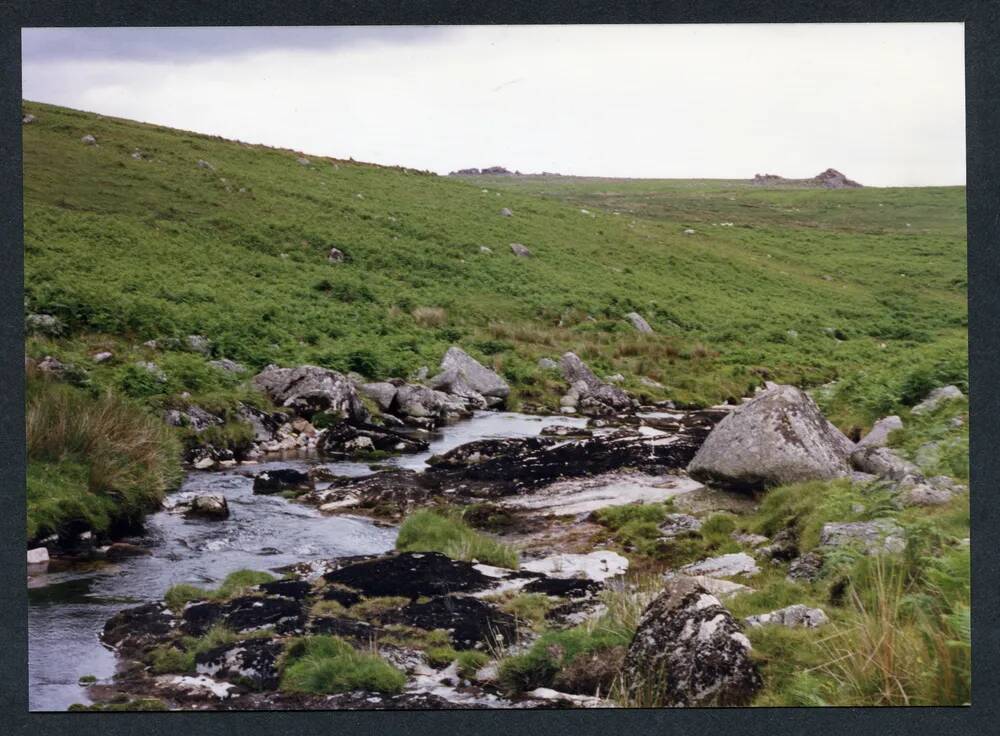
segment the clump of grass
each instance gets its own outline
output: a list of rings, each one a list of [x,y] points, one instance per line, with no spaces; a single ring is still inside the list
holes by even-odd
[[[447,314],[445,309],[438,307],[416,307],[411,313],[415,322],[422,327],[440,327],[444,325],[447,318]]]
[[[553,606],[553,599],[543,593],[519,593],[502,602],[500,607],[504,611],[514,616],[518,620],[527,622],[534,627],[538,627],[544,624],[546,616]]]
[[[376,655],[359,652],[340,637],[320,635],[294,639],[286,646],[279,689],[288,692],[327,694],[363,690],[391,693],[401,692],[406,682],[405,674]]]
[[[376,597],[366,598],[347,609],[347,613],[350,617],[366,620],[377,618],[381,615],[400,608],[406,605],[410,602],[409,598],[398,596],[382,596]]]
[[[399,529],[396,545],[397,551],[406,552],[436,551],[458,560],[476,560],[482,563],[514,569],[518,567],[519,555],[513,548],[477,532],[460,520],[432,510],[420,510],[408,516]]]
[[[736,528],[736,521],[733,515],[725,513],[715,513],[704,520],[699,531],[701,538],[705,543],[706,549],[723,553],[739,551],[739,545],[733,540],[732,535]]]
[[[184,583],[175,585],[168,589],[164,596],[164,601],[171,610],[178,611],[182,610],[187,603],[196,600],[223,600],[239,596],[248,592],[258,585],[275,580],[274,576],[266,572],[243,569],[229,573],[217,589],[208,589]]]
[[[446,666],[456,661],[459,676],[466,678],[471,678],[484,666],[490,661],[490,657],[485,653],[477,650],[468,650],[458,651],[449,645],[426,648],[425,653],[431,666],[438,668]]]
[[[560,671],[572,665],[575,658],[595,652],[626,646],[630,643],[633,632],[618,626],[610,625],[607,620],[597,625],[585,625],[563,630],[545,633],[524,653],[508,657],[501,661],[498,673],[498,682],[508,693],[516,693],[540,687],[550,687]]]
[[[83,390],[29,373],[27,387],[26,428],[28,467],[27,505],[28,509],[28,537],[34,539],[80,523],[100,534],[117,523],[138,524],[144,514],[158,507],[165,491],[176,485],[180,478],[179,446],[176,439],[161,421],[142,408],[110,393],[95,396]]]
[[[667,503],[632,504],[604,508],[595,512],[594,517],[596,521],[614,532],[614,537],[617,542],[627,548],[636,550],[640,555],[656,555],[663,547],[663,535],[659,528],[673,504]]]

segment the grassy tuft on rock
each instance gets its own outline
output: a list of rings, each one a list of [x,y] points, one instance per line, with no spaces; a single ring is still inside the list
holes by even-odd
[[[496,566],[517,569],[519,562],[519,556],[516,550],[476,531],[454,516],[431,510],[419,510],[408,516],[400,527],[395,548],[401,552],[418,552],[437,551],[454,559],[479,562]]]
[[[376,655],[359,652],[341,638],[333,636],[311,636],[292,640],[286,645],[280,688],[287,692],[326,694],[363,690],[391,693],[401,692],[406,681],[406,675]]]

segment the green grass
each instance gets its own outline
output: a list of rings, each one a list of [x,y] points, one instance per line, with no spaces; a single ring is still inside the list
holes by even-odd
[[[476,560],[482,563],[516,569],[519,563],[519,555],[515,549],[475,531],[454,515],[449,516],[437,511],[419,510],[408,516],[400,527],[395,548],[401,552],[417,552],[436,551],[458,560]]]
[[[395,693],[401,692],[407,679],[402,672],[375,655],[359,652],[342,639],[332,636],[311,636],[292,640],[286,645],[280,687],[283,691],[319,694],[326,694],[362,690]]]
[[[180,478],[179,445],[170,431],[144,408],[117,395],[57,382],[29,371],[27,386],[26,428],[28,468],[27,473],[27,533],[30,540],[58,532],[89,529],[101,535],[117,526],[131,527],[141,522],[143,515],[157,507],[165,491],[177,484]]]
[[[890,438],[890,444],[906,457],[918,464],[926,476],[945,475],[966,481],[969,477],[968,399],[962,399],[944,403],[931,413],[920,415],[910,415],[904,419],[904,427],[894,432]],[[955,418],[961,419],[962,423],[956,427],[950,421]]]
[[[184,583],[175,585],[168,589],[163,597],[168,607],[176,612],[182,610],[187,602],[198,600],[224,600],[246,594],[258,585],[275,580],[275,576],[267,572],[242,569],[229,574],[216,589],[208,589]]]
[[[535,366],[538,358],[575,350],[600,373],[622,372],[629,388],[644,395],[704,404],[746,394],[765,377],[810,386],[840,380],[827,408],[842,427],[866,426],[889,406],[906,406],[908,386],[945,359],[948,375],[966,375],[965,188],[823,190],[759,189],[742,182],[516,178],[471,181],[311,156],[312,166],[298,165],[295,153],[33,103],[24,105],[38,120],[24,128],[25,297],[30,311],[55,314],[67,325],[63,336],[29,339],[28,354],[73,358],[95,386],[116,385],[156,405],[170,404],[186,389],[195,401],[231,404],[241,391],[233,378],[199,367],[205,360],[177,344],[153,353],[140,346],[144,340],[206,335],[213,354],[239,360],[254,370],[268,363],[315,363],[380,379],[436,364],[454,342],[503,373],[513,386],[512,406],[528,402],[555,407],[564,382]],[[137,359],[154,359],[167,376],[155,383],[128,366]],[[657,334],[639,336],[622,319],[632,309],[647,317]],[[94,366],[88,356],[98,345],[113,348],[116,360]],[[526,243],[535,257],[516,259],[507,249],[510,242]],[[330,246],[346,252],[347,263],[332,265],[325,260]],[[644,375],[668,386],[654,391],[637,383]],[[99,146],[83,146],[79,137],[93,133]],[[211,162],[214,170],[195,167],[198,158]],[[500,217],[500,207],[511,207],[514,217]],[[130,158],[138,147],[148,158]]]

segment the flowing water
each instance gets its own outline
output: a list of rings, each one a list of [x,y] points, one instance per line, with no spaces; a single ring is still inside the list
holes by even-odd
[[[220,494],[227,498],[231,516],[225,521],[190,520],[165,510],[148,517],[144,536],[133,540],[153,553],[112,564],[83,564],[60,570],[57,565],[29,577],[29,706],[31,710],[65,710],[71,703],[90,703],[78,679],[89,674],[103,681],[115,672],[115,655],[100,644],[98,636],[106,620],[123,608],[161,598],[167,587],[184,582],[210,587],[231,572],[244,568],[268,570],[304,560],[386,552],[393,547],[397,530],[378,526],[363,517],[323,516],[314,509],[277,496],[253,495],[251,475],[269,468],[321,465],[340,475],[363,475],[371,472],[366,463],[303,459],[275,461],[221,472],[190,472],[177,493]],[[542,417],[511,413],[480,412],[468,420],[446,427],[434,435],[428,452],[395,457],[381,464],[420,469],[431,455],[479,439],[534,436],[547,424],[585,425],[585,420],[561,416]]]

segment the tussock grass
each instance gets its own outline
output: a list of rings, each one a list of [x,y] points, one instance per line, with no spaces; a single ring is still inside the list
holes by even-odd
[[[225,600],[244,595],[260,584],[273,581],[275,577],[268,572],[241,569],[227,575],[218,588],[212,589],[203,588],[189,584],[177,584],[168,589],[164,596],[164,600],[169,607],[176,612],[182,610],[187,603],[196,600]]]
[[[94,395],[84,390],[29,373],[27,388],[26,429],[28,465],[28,536],[32,539],[75,526],[83,526],[101,534],[116,524],[132,525],[158,506],[165,491],[175,485],[180,479],[179,448],[177,441],[161,421],[142,408],[111,392]]]
[[[347,692],[354,690],[366,690],[389,693],[401,692],[406,682],[406,675],[376,655],[359,652],[341,638],[333,636],[311,636],[291,640],[285,648],[280,687],[283,691],[319,694]]]
[[[460,520],[436,511],[420,510],[408,516],[400,527],[395,548],[401,552],[417,552],[436,551],[458,560],[476,560],[482,563],[516,569],[519,563],[519,555],[515,549],[477,532]]]

